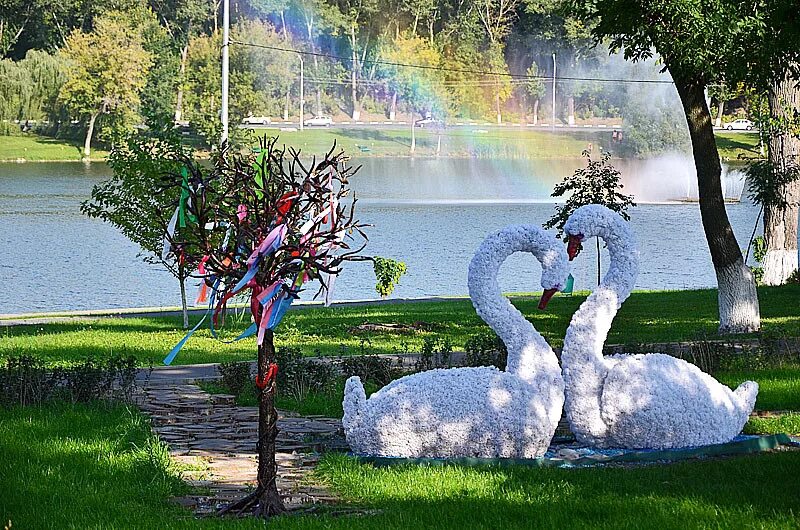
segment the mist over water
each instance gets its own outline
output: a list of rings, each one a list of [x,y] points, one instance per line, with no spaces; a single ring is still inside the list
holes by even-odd
[[[527,161],[368,159],[351,183],[360,199],[357,210],[359,220],[371,224],[367,253],[403,260],[409,267],[393,297],[467,294],[467,267],[476,248],[488,233],[507,225],[525,223],[541,224],[554,213],[550,193],[553,184],[585,163],[581,160]],[[0,164],[0,247],[6,250],[0,268],[4,289],[0,290],[0,313],[179,305],[179,290],[175,279],[158,267],[144,264],[138,256],[140,250],[111,226],[80,214],[79,204],[89,196],[92,186],[111,174],[105,164],[38,163],[34,164]],[[631,210],[632,224],[639,240],[642,262],[637,289],[714,287],[715,279],[696,203],[677,203],[665,205],[643,204]],[[641,194],[660,185],[657,197],[667,197],[682,189],[680,183],[670,187],[660,182],[673,179],[673,170],[658,176],[665,163],[630,161],[621,164],[632,192],[638,183]],[[504,292],[540,290],[540,266],[529,255],[512,255],[501,271],[499,281]],[[350,263],[336,282],[335,300],[376,298],[373,272],[370,263]],[[728,214],[740,245],[745,246],[759,210],[748,202],[727,205]],[[595,285],[595,248],[590,243],[573,266],[577,289],[589,289]],[[641,182],[641,174],[655,175],[648,185]],[[317,288],[313,286],[300,297],[308,300]],[[603,271],[608,266],[608,256],[602,251]],[[194,297],[195,287],[189,286],[190,297]]]
[[[586,164],[585,159],[530,160],[418,159],[364,159],[356,162],[364,166],[350,182],[361,201],[374,204],[488,204],[553,202],[551,195],[554,185]],[[697,201],[696,172],[692,158],[675,153],[647,159],[612,159],[611,163],[622,173],[625,193],[633,195],[636,203],[662,203]],[[745,180],[744,172],[736,167],[723,164],[723,191],[726,199],[740,200]]]

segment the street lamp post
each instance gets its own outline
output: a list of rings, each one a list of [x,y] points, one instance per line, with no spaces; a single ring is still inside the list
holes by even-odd
[[[304,60],[302,54],[297,53],[300,60],[300,118],[300,122],[299,127],[302,132],[304,129],[304,78]]]
[[[553,128],[555,127],[556,113],[556,54],[554,53],[552,54],[553,62],[553,74],[552,81],[553,85],[552,90],[552,123],[551,127]]]
[[[229,14],[229,0],[224,0],[223,5],[223,37],[222,50],[221,111],[220,116],[222,128],[220,143],[221,148],[225,149],[229,138],[229,116],[228,112],[229,102],[229,48],[230,42],[229,27],[230,23]]]

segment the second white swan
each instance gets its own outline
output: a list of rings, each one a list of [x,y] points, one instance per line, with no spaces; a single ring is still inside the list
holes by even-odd
[[[693,365],[683,360],[663,354],[603,356],[602,349],[615,315],[634,287],[638,271],[638,253],[634,236],[627,223],[616,213],[602,206],[591,205],[578,208],[563,227],[569,237],[568,254],[573,259],[583,239],[598,236],[606,242],[611,259],[609,269],[603,281],[574,314],[566,334],[561,359],[566,391],[565,411],[571,427],[580,443],[597,447],[650,448],[654,449],[687,447],[728,442],[739,434],[753,408],[759,385],[749,380],[733,391]]]

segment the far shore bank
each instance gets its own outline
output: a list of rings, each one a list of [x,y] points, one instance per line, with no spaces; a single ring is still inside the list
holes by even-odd
[[[592,148],[596,153],[601,149],[616,152],[617,146],[612,143],[610,129],[538,131],[517,128],[501,129],[460,129],[446,130],[441,133],[423,129],[415,131],[415,151],[411,152],[411,131],[395,129],[327,128],[289,131],[276,129],[256,129],[253,134],[278,135],[287,146],[309,153],[326,152],[334,142],[354,158],[487,159],[522,159],[539,160],[580,158],[583,149]],[[95,148],[87,161],[82,155],[82,145],[74,141],[30,135],[0,137],[0,163],[53,162],[104,162],[109,152]],[[720,156],[727,161],[758,158],[758,133],[734,133],[715,130]],[[197,150],[198,158],[208,158],[207,151]]]

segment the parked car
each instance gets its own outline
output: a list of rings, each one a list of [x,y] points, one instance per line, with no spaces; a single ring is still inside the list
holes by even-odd
[[[414,121],[415,127],[425,128],[423,127],[443,127],[444,123],[441,121],[431,117],[428,117],[421,119]]]
[[[745,119],[738,119],[724,125],[724,129],[729,130],[751,130],[754,128],[754,124],[752,121]]]
[[[305,126],[329,126],[333,124],[332,118],[328,116],[321,115],[305,120],[304,123]]]
[[[251,125],[265,125],[271,123],[271,118],[266,116],[248,116],[242,120],[244,124]]]

